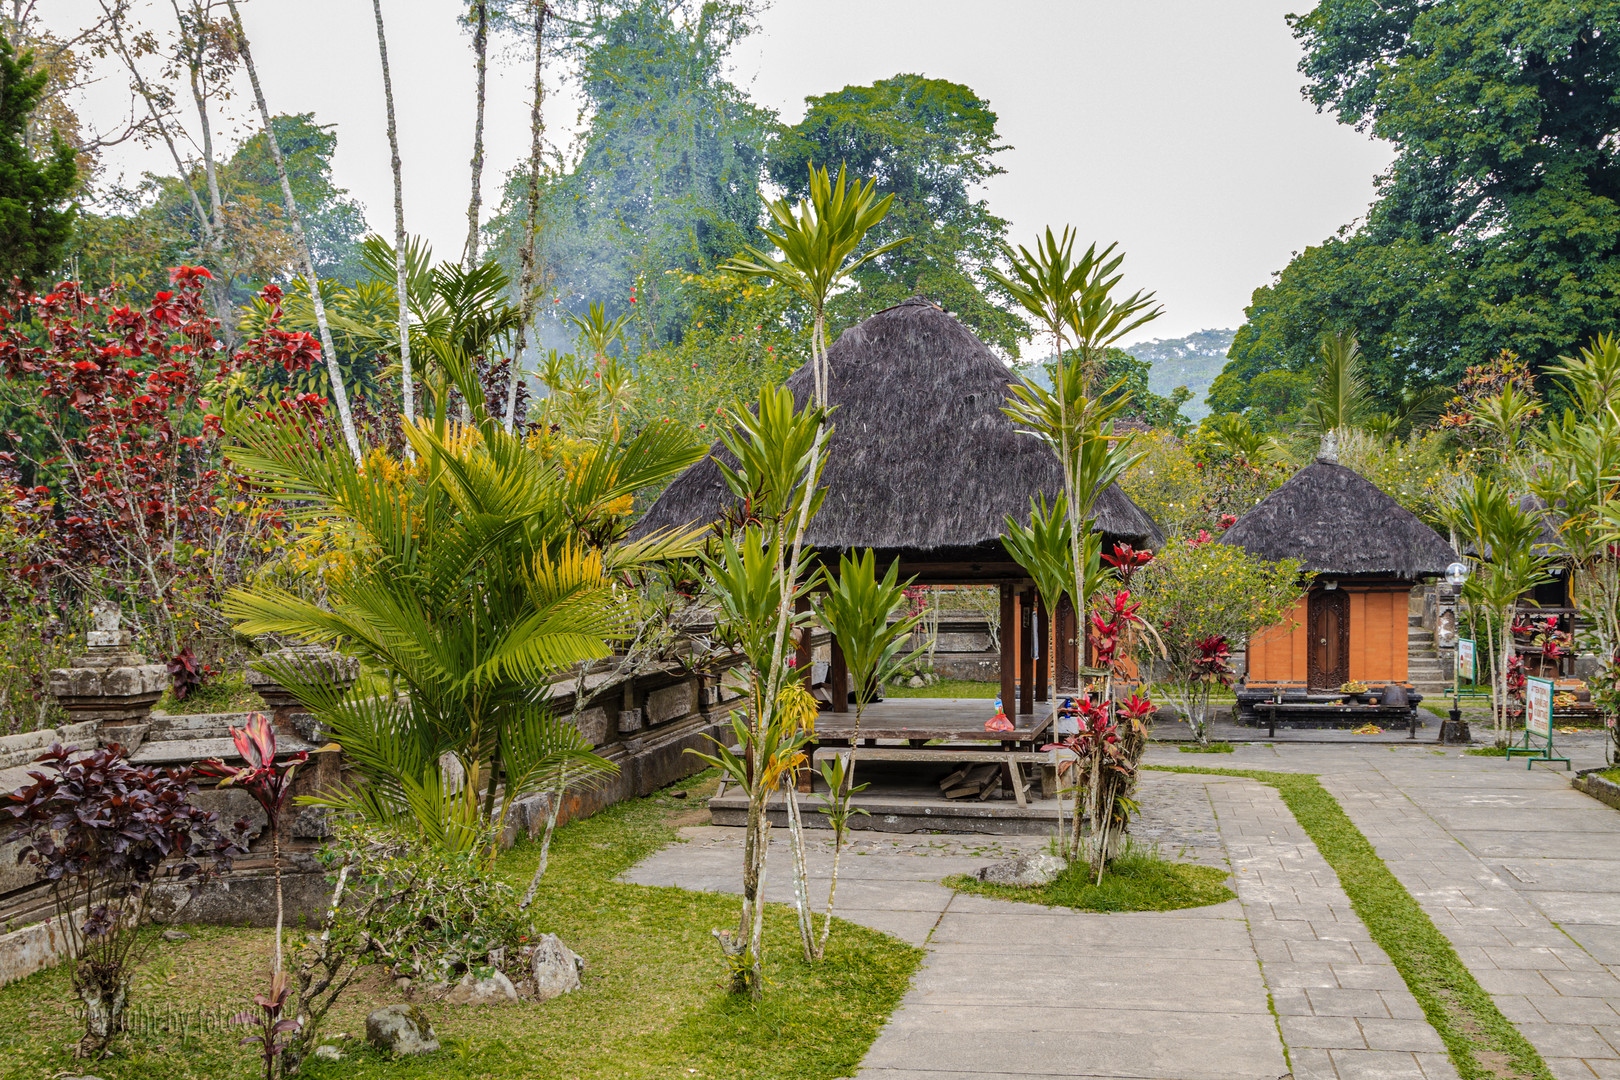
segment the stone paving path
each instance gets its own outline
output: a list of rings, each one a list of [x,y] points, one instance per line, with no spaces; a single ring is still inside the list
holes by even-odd
[[[1149,772],[1143,782],[1144,817],[1132,831],[1169,857],[1230,866],[1238,901],[1184,912],[1097,915],[951,894],[938,880],[1044,844],[1039,838],[861,834],[839,884],[840,915],[928,947],[928,957],[895,1015],[861,1065],[860,1080],[986,1080],[991,1077],[1111,1077],[1162,1080],[1272,1080],[1291,1069],[1296,1080],[1449,1080],[1456,1076],[1442,1045],[1385,955],[1355,916],[1335,876],[1272,789],[1247,779]],[[1315,772],[1452,944],[1481,985],[1562,1079],[1620,1080],[1620,813],[1569,788],[1565,773],[1425,746],[1253,745],[1206,760],[1155,747],[1148,760],[1163,764]],[[740,864],[740,831],[704,827],[630,871],[625,880],[735,892]],[[769,897],[791,903],[786,847],[772,851]],[[810,859],[817,907],[824,903],[829,848],[819,839]],[[1577,767],[1599,764],[1596,741],[1579,749]]]
[[[1525,1035],[1560,1080],[1620,1079],[1620,813],[1570,788],[1565,770],[1427,748],[1402,751],[1295,746],[1244,748],[1222,759],[1225,766],[1315,772],[1396,876],[1455,947],[1460,958],[1502,1012]],[[1560,740],[1578,768],[1602,765],[1602,739],[1573,737]],[[1181,764],[1184,760],[1157,750],[1154,761]]]
[[[1289,1053],[1295,1080],[1377,1077],[1383,1080],[1455,1080],[1457,1075],[1440,1040],[1385,953],[1371,939],[1332,871],[1272,788],[1253,782],[1201,777],[1214,805],[1251,935]]]

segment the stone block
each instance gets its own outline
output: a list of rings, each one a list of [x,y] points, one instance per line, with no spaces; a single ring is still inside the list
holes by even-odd
[[[53,918],[0,936],[0,987],[54,965],[67,957],[69,952],[68,936]]]
[[[617,731],[621,734],[631,734],[640,730],[644,726],[643,721],[644,714],[642,709],[619,710],[617,721]]]
[[[599,706],[587,709],[580,713],[576,721],[576,726],[584,738],[594,746],[598,746],[607,742],[610,731],[607,709]]]
[[[649,724],[661,724],[695,712],[697,705],[697,683],[691,680],[654,691],[648,695],[644,713]]]

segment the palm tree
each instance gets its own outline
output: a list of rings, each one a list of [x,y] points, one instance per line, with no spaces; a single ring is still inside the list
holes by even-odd
[[[1320,344],[1320,365],[1315,383],[1305,407],[1304,418],[1307,429],[1325,436],[1330,432],[1345,432],[1361,428],[1372,415],[1372,401],[1363,372],[1359,348],[1354,331],[1323,334]]]
[[[479,264],[479,223],[481,199],[481,179],[484,161],[483,139],[485,112],[487,72],[487,45],[489,25],[488,0],[473,0],[473,43],[475,55],[476,85],[475,121],[473,155],[471,161],[471,187],[468,211],[468,234],[462,260],[464,267],[470,270]]]
[[[1514,650],[1511,628],[1520,596],[1551,578],[1547,571],[1553,560],[1537,552],[1543,526],[1537,514],[1521,507],[1511,492],[1486,476],[1475,476],[1472,485],[1459,491],[1450,512],[1453,531],[1469,540],[1481,566],[1465,587],[1464,596],[1487,613],[1486,627],[1488,648],[1493,658],[1493,722],[1497,747],[1507,746],[1509,714],[1507,677]],[[1493,620],[1501,635],[1499,644],[1495,639]]]
[[[407,465],[374,454],[362,465],[330,451],[301,424],[256,418],[239,409],[226,412],[232,458],[297,514],[334,518],[352,539],[355,556],[328,580],[328,594],[321,604],[270,586],[232,593],[225,606],[241,632],[337,644],[388,677],[390,693],[337,695],[307,683],[296,670],[275,673],[299,692],[334,735],[363,781],[330,801],[451,850],[494,852],[493,842],[515,797],[550,784],[561,773],[586,782],[611,770],[576,730],[551,715],[545,687],[569,668],[610,655],[610,643],[632,633],[619,585],[626,570],[692,553],[694,535],[667,533],[628,542],[621,506],[637,490],[666,481],[703,454],[672,426],[656,425],[632,437],[604,439],[569,462],[541,456],[485,408],[468,344],[477,345],[476,318],[458,320],[449,312],[427,343],[444,383],[434,417],[405,429],[418,460]],[[472,424],[452,424],[443,403],[450,388],[469,402]],[[498,813],[495,794],[504,780],[505,798]]]

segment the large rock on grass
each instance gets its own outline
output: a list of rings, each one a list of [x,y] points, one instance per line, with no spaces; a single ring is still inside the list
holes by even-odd
[[[1067,865],[1064,860],[1045,852],[1021,855],[1014,859],[989,865],[981,868],[975,873],[978,879],[986,883],[1022,887],[1036,887],[1047,884],[1057,877]]]
[[[571,992],[581,986],[580,975],[584,967],[583,959],[567,947],[556,935],[547,933],[542,937],[531,958],[531,971],[537,999],[543,1001]]]
[[[446,998],[448,1004],[475,1006],[514,1003],[518,1000],[518,992],[506,975],[497,970],[484,978],[475,980],[469,972]]]
[[[378,1009],[369,1014],[366,1021],[366,1038],[369,1043],[385,1053],[401,1056],[434,1052],[441,1048],[426,1013],[417,1006],[408,1004],[397,1004]]]

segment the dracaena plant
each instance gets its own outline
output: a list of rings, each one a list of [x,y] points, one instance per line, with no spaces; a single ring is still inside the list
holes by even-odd
[[[257,1045],[263,1066],[265,1080],[275,1080],[276,1062],[293,1043],[288,1037],[298,1032],[301,1026],[299,1019],[282,1016],[291,989],[286,971],[277,970],[272,976],[268,992],[255,995],[254,1001],[259,1011],[244,1011],[234,1015],[231,1020],[233,1024],[251,1026],[258,1029],[239,1040],[242,1046]]]
[[[831,579],[816,608],[819,619],[840,645],[854,688],[856,715],[850,746],[857,745],[863,714],[879,687],[926,650],[922,648],[904,651],[922,616],[920,609],[902,615],[908,604],[908,582],[898,581],[899,560],[892,562],[881,580],[877,576],[875,554],[869,549],[857,554],[841,556],[837,575]],[[823,957],[832,922],[842,848],[847,840],[848,824],[853,811],[850,797],[866,785],[854,785],[855,763],[853,752],[823,764],[820,771],[829,788],[823,806],[834,832],[834,853],[828,902],[815,954]]]
[[[84,1006],[86,1029],[79,1046],[81,1056],[99,1056],[124,1025],[130,975],[151,940],[138,932],[149,916],[155,886],[162,877],[187,885],[192,895],[211,873],[228,870],[238,849],[217,827],[217,815],[188,801],[197,789],[189,769],[164,770],[131,764],[119,745],[86,751],[57,744],[36,760],[30,784],[0,797],[0,843],[19,842],[18,862],[32,866],[38,879],[48,885],[59,929],[65,936],[73,966],[73,989]]]
[[[245,727],[229,729],[238,753],[245,763],[241,766],[230,765],[217,758],[203,760],[195,766],[200,775],[219,777],[219,787],[239,787],[253,797],[264,811],[271,840],[277,913],[274,972],[279,975],[282,970],[282,934],[284,918],[280,830],[281,817],[291,795],[293,775],[308,759],[308,751],[299,751],[276,762],[276,740],[274,730],[263,714],[252,714]]]

